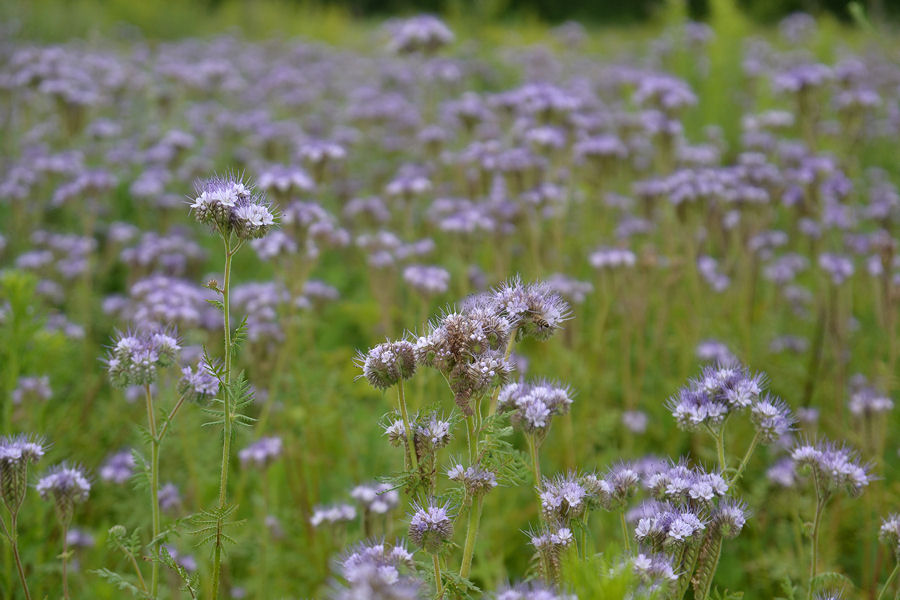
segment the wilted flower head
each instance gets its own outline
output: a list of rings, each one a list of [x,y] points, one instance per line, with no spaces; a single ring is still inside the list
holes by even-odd
[[[259,468],[263,468],[269,465],[281,455],[283,450],[283,444],[280,437],[273,436],[261,438],[240,451],[238,455],[243,466],[251,465]]]
[[[450,540],[453,534],[453,524],[448,503],[440,505],[432,501],[423,506],[413,505],[414,513],[410,521],[409,534],[410,540],[430,554],[435,554],[440,550],[444,543]]]
[[[87,500],[91,486],[84,472],[80,467],[67,465],[64,463],[51,468],[39,481],[36,487],[42,499],[53,501],[61,523],[66,527],[70,521],[74,510],[74,506]]]
[[[27,489],[27,470],[29,465],[37,462],[42,458],[46,450],[44,441],[41,437],[26,435],[18,435],[16,436],[7,436],[0,438],[0,496],[11,513],[15,513],[21,505],[25,497]]]
[[[230,176],[216,177],[198,182],[195,187],[196,196],[191,205],[191,209],[199,222],[212,226],[226,237],[233,233],[240,239],[254,239],[263,237],[275,223],[275,217],[269,208],[264,196],[256,192],[254,188],[237,177]]]
[[[148,385],[156,381],[159,368],[164,368],[174,363],[181,348],[175,335],[165,331],[141,331],[132,333],[121,333],[114,340],[106,360],[108,373],[111,381],[116,387],[126,387],[132,385]]]
[[[843,490],[852,496],[860,495],[871,480],[868,466],[861,463],[856,452],[845,446],[836,444],[827,440],[822,440],[815,443],[803,442],[794,447],[791,456],[798,468],[811,470],[816,477],[818,490],[823,496],[827,496],[837,491]]]
[[[360,354],[357,359],[357,363],[363,372],[362,376],[375,388],[381,390],[389,388],[402,380],[410,379],[415,373],[417,365],[415,348],[412,343],[404,340],[382,343],[372,348],[365,354]]]

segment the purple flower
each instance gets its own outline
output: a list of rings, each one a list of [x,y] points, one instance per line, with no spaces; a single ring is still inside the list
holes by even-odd
[[[110,481],[117,484],[122,484],[132,476],[135,465],[135,461],[133,456],[131,450],[127,449],[120,452],[115,453],[109,456],[99,470],[100,478],[105,481]]]
[[[243,466],[251,465],[260,468],[265,468],[281,456],[283,449],[283,444],[281,438],[272,436],[261,438],[243,449],[238,454],[240,460]]]

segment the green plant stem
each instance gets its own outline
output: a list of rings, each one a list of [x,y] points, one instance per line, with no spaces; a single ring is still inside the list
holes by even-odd
[[[727,467],[724,445],[724,423],[722,429],[716,434],[714,436],[716,444],[717,453],[720,471],[724,473]]]
[[[17,521],[17,514],[11,512],[10,527],[8,532],[4,521],[0,518],[0,523],[3,527],[3,532],[8,539],[12,548],[14,559],[17,569],[19,578],[23,588],[26,600],[31,600],[31,597],[20,556],[18,548]]]
[[[151,477],[150,486],[152,523],[151,556],[151,597],[156,598],[158,593],[159,571],[159,563],[156,556],[158,540],[160,533],[160,511],[158,499],[159,477],[159,438],[157,434],[156,422],[151,392],[149,384],[145,386],[145,392],[148,427],[151,438]]]
[[[714,548],[710,550],[712,558],[710,563],[711,567],[706,568],[704,573],[703,565],[698,569],[698,573],[702,573],[702,580],[695,583],[694,594],[695,600],[705,600],[708,598],[721,555],[723,540],[720,535],[715,535]]]
[[[756,432],[737,470],[729,482],[729,488],[739,481],[740,478],[759,442],[760,434]]]
[[[436,592],[436,598],[441,598],[443,594],[443,586],[441,578],[441,571],[439,561],[437,554],[432,554],[432,557],[434,573]]]
[[[161,444],[167,432],[171,422],[177,414],[186,399],[186,395],[181,395],[179,399],[166,418],[166,420],[162,427],[160,428],[158,436],[159,442]]]
[[[398,382],[398,401],[400,409],[407,441],[407,453],[408,461],[417,476],[419,472],[417,454],[415,446],[415,440],[413,431],[409,419],[402,377]]]
[[[526,435],[526,439],[527,439],[532,462],[532,471],[536,489],[540,487],[541,483],[541,474],[538,450],[538,445],[537,441],[533,435]]]
[[[63,526],[63,535],[62,574],[63,596],[65,600],[69,600],[68,583],[68,526]]]
[[[900,562],[897,562],[894,567],[879,594],[876,600],[883,600],[887,592],[890,588],[900,569]]]
[[[465,419],[467,430],[467,440],[469,460],[470,466],[475,464],[477,451],[476,426],[475,428],[474,416],[467,416]]]
[[[623,537],[626,553],[630,555],[631,551],[631,545],[626,516],[624,511],[620,511],[619,514]]]
[[[818,477],[814,470],[814,478],[817,501],[811,538],[811,555],[810,570],[808,588],[808,600],[813,600],[814,584],[814,580],[817,573],[818,551],[818,540],[821,518],[827,499],[822,494]]]
[[[468,578],[471,569],[471,565],[475,547],[475,542],[477,537],[482,507],[482,497],[479,495],[474,499],[470,508],[466,539],[460,571],[460,577],[464,578]]]
[[[225,510],[227,499],[227,485],[232,432],[231,397],[230,387],[232,359],[229,300],[230,296],[230,275],[233,253],[230,242],[230,237],[225,237],[225,257],[224,279],[222,291],[222,297],[224,324],[225,383],[223,397],[223,419],[224,429],[218,505],[220,513]],[[223,538],[224,518],[221,513],[217,520],[217,524],[213,562],[213,586],[212,599],[217,600],[219,592]]]

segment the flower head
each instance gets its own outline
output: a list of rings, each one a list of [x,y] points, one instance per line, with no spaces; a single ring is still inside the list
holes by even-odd
[[[159,369],[167,367],[175,362],[181,348],[175,335],[166,331],[141,331],[133,333],[120,333],[114,340],[106,359],[107,369],[111,382],[117,387],[125,387],[133,385],[146,386],[156,381]]]
[[[432,501],[423,506],[414,506],[414,513],[410,521],[409,534],[410,540],[430,554],[436,554],[445,542],[449,541],[453,534],[453,524],[448,504],[439,505]]]
[[[15,513],[24,501],[27,489],[27,469],[29,465],[37,462],[42,458],[46,450],[44,438],[28,435],[0,437],[0,496],[11,513]]]
[[[415,348],[412,343],[404,340],[382,343],[372,348],[365,354],[359,354],[357,361],[358,365],[362,370],[362,375],[375,388],[381,390],[389,388],[402,380],[410,379],[415,373],[417,365]]]
[[[66,527],[70,521],[76,504],[80,504],[87,500],[91,486],[84,472],[80,467],[68,465],[64,463],[51,468],[39,481],[37,485],[37,490],[43,499],[53,501],[61,523]]]
[[[270,209],[263,195],[256,192],[249,184],[244,182],[240,177],[230,176],[214,177],[197,183],[195,187],[196,195],[190,206],[195,217],[199,222],[210,225],[219,230],[224,237],[233,233],[242,239],[254,239],[263,237],[275,223],[275,216]]]

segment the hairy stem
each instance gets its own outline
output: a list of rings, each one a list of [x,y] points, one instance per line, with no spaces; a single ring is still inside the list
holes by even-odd
[[[441,571],[439,561],[437,554],[432,554],[432,557],[434,573],[436,592],[436,598],[441,598],[443,594],[443,586],[441,576]]]
[[[482,496],[475,497],[470,508],[466,539],[460,571],[460,577],[464,578],[468,578],[471,569],[471,565],[475,547],[475,542],[477,537],[482,507]]]
[[[230,275],[233,253],[230,242],[230,237],[225,237],[225,257],[224,279],[222,291],[222,298],[224,321],[224,345],[225,363],[224,367],[225,381],[223,397],[223,416],[224,430],[218,506],[220,512],[225,511],[227,500],[227,485],[232,432],[231,393],[230,388],[232,357],[229,302],[230,294]],[[223,542],[224,517],[220,514],[217,521],[213,563],[213,600],[217,600],[219,591]]]
[[[739,481],[740,478],[759,442],[760,434],[757,432],[754,436],[737,470],[729,482],[729,488]]]
[[[417,454],[415,446],[414,432],[410,424],[404,390],[402,377],[398,382],[398,401],[407,441],[407,451],[408,461],[411,466],[414,473],[418,475],[419,471]]]
[[[26,600],[31,600],[31,597],[20,556],[18,545],[17,522],[17,513],[11,513],[10,531],[6,531],[6,526],[4,521],[0,519],[3,526],[4,532],[9,540],[12,548],[15,563],[17,568],[18,574],[25,596]]]
[[[622,530],[623,540],[626,552],[629,556],[631,552],[631,545],[630,536],[626,519],[625,511],[623,510],[619,512],[620,522]]]
[[[900,562],[897,562],[894,567],[879,594],[876,600],[883,600],[886,596],[886,595],[898,573],[900,570]]]
[[[64,600],[69,600],[68,583],[68,526],[64,524],[63,532],[62,576],[63,594]]]
[[[811,556],[809,577],[808,590],[808,600],[812,600],[814,591],[814,580],[817,573],[818,551],[818,541],[821,519],[827,500],[827,496],[824,496],[821,490],[818,475],[814,472],[814,478],[817,500],[812,533],[811,538]]]
[[[151,597],[156,598],[158,593],[159,577],[159,564],[157,558],[157,552],[158,538],[160,534],[160,511],[158,499],[159,477],[159,438],[158,438],[152,397],[149,385],[145,385],[145,392],[148,427],[151,438],[151,479],[150,484],[152,527],[151,552],[152,556],[151,565]]]

